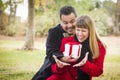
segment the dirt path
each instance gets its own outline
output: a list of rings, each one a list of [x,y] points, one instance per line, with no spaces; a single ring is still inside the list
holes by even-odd
[[[25,36],[16,36],[12,37],[0,35],[0,40],[25,40]],[[43,37],[39,38],[41,37],[37,37],[36,36],[35,41],[41,40],[45,41],[46,39],[46,37]]]
[[[113,36],[109,36],[105,37],[101,37],[102,39],[108,46],[113,45],[119,46],[120,44],[120,36],[117,37]],[[3,36],[0,35],[0,40],[25,40],[25,36],[17,36],[13,37]],[[46,41],[46,37],[41,37],[43,38],[38,37],[34,39],[36,40],[35,41],[45,42]]]
[[[101,37],[103,41],[107,43],[108,46],[113,45],[120,46],[120,36],[117,37],[113,36],[110,36],[106,37]]]
[[[113,36],[109,36],[107,37],[102,37],[102,40],[106,43],[107,47],[107,53],[110,54],[120,54],[120,36],[117,37]]]
[[[8,49],[21,49],[23,46],[25,42],[25,36],[13,36],[15,37],[1,36],[0,34],[0,40],[5,40],[3,41],[8,40],[11,42],[15,41],[19,41],[20,43],[19,44],[15,44],[14,42],[14,44],[10,43],[9,44],[5,43],[1,46]],[[35,44],[34,45],[35,49],[41,50],[45,50],[46,37],[43,37],[39,38],[41,37],[36,37],[35,40]]]
[[[120,36],[114,37],[116,36],[108,36],[106,37],[101,37],[103,41],[104,41],[107,46],[108,53],[116,54],[120,54],[119,51],[120,53]],[[35,39],[35,44],[36,48],[43,49],[45,50],[46,37],[41,37],[43,38],[38,37],[36,38]],[[0,36],[0,40],[14,40],[23,41],[24,43],[25,37],[26,36],[20,36],[10,37],[4,36]]]

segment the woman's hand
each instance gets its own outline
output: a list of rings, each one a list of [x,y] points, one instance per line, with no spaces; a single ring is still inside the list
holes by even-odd
[[[87,60],[88,60],[88,56],[89,52],[88,52],[84,55],[86,56],[82,59],[83,60],[78,63],[72,66],[75,67],[79,67],[84,66]]]
[[[65,56],[60,59],[62,61],[68,63],[76,62],[79,58],[81,56],[78,56],[75,58],[72,57],[72,55],[68,56]]]
[[[53,57],[58,67],[59,68],[63,68],[65,66],[70,66],[70,64],[68,63],[63,62],[58,59],[57,58],[54,54]]]

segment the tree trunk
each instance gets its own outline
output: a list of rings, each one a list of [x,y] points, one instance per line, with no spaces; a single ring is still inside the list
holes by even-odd
[[[117,0],[116,7],[115,22],[115,25],[113,31],[114,35],[117,35],[115,36],[120,35],[119,29],[119,25],[117,24],[119,24],[119,20],[120,10],[120,0]]]
[[[28,0],[28,25],[26,33],[26,38],[25,42],[24,49],[29,50],[33,50],[34,48],[34,39],[35,35],[34,26],[34,0]]]

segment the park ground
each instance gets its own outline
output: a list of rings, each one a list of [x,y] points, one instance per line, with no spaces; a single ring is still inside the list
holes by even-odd
[[[0,80],[31,80],[31,79],[35,73],[39,70],[40,66],[43,64],[45,55],[45,47],[46,37],[42,37],[42,38],[39,37],[35,38],[35,47],[36,49],[32,51],[28,51],[20,50],[23,46],[25,41],[25,37],[18,36],[14,37],[12,37],[0,36]],[[101,37],[103,41],[104,41],[107,46],[107,53],[105,58],[104,69],[104,73],[99,77],[93,78],[93,80],[119,80],[120,78],[120,45],[120,36],[114,37],[116,36],[108,36],[104,37]]]

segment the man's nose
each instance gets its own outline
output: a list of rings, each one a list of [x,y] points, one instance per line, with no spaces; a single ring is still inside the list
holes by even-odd
[[[72,24],[70,23],[69,22],[67,26],[69,27],[72,27]]]

